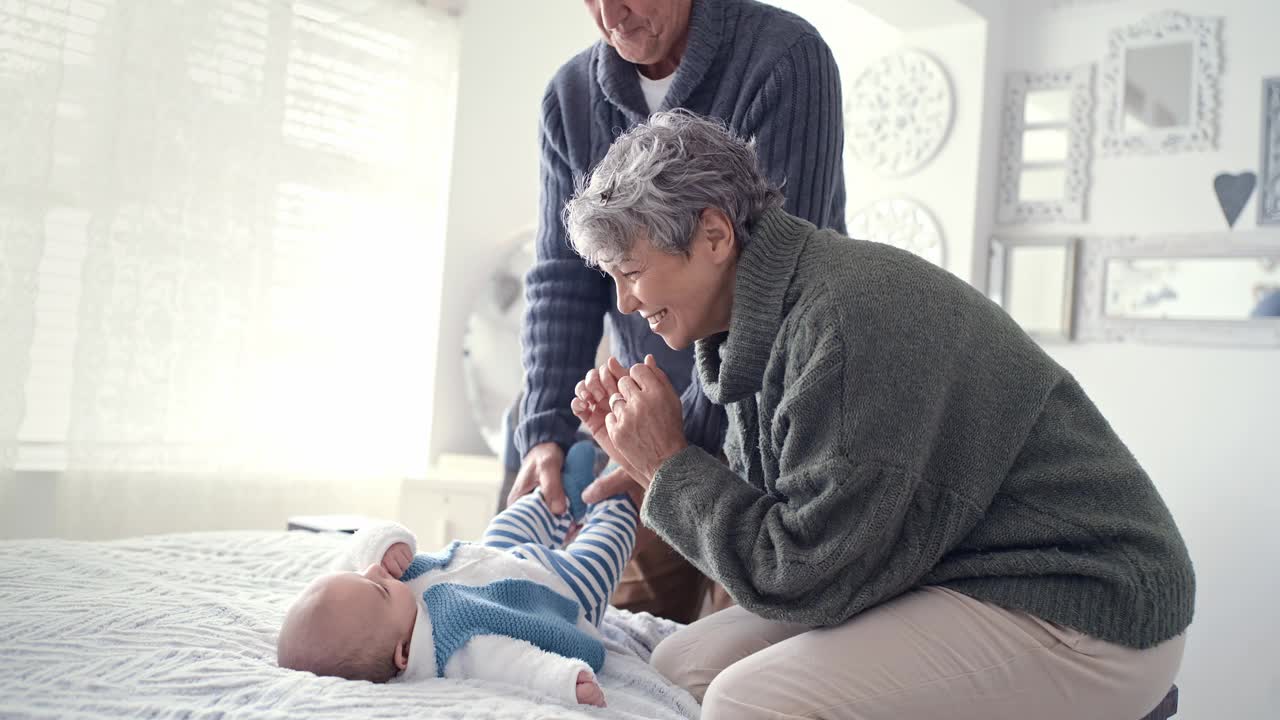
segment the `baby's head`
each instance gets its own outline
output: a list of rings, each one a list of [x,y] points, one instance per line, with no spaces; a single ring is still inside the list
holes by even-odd
[[[320,578],[307,587],[287,612],[277,643],[278,662],[281,667],[356,680],[387,682],[405,668],[417,612],[417,603],[410,588],[376,563],[362,573],[348,572],[328,575]]]

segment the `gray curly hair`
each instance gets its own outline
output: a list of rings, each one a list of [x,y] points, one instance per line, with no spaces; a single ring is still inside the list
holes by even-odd
[[[657,113],[618,138],[589,177],[578,179],[575,195],[564,208],[564,220],[573,249],[592,266],[618,262],[627,255],[642,230],[654,248],[672,255],[686,254],[703,209],[718,208],[730,218],[739,246],[748,240],[747,230],[765,211],[783,206],[783,195],[759,170],[754,143],[735,136],[720,122],[681,110]]]

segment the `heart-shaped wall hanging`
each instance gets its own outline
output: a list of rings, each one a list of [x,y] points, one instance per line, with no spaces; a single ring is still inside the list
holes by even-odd
[[[1239,174],[1220,173],[1214,179],[1214,189],[1220,205],[1230,229],[1233,226],[1253,192],[1256,184],[1256,175],[1252,172],[1244,172]]]

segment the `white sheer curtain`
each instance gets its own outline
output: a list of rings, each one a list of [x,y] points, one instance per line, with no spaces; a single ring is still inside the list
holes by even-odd
[[[456,21],[416,0],[0,0],[0,471],[30,469],[152,477],[397,477],[425,466],[437,268],[442,245],[458,43]]]

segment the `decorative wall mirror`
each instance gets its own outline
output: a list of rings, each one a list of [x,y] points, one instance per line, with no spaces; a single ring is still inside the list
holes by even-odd
[[[1090,159],[1093,67],[1088,65],[1067,70],[1038,73],[1009,73],[1006,77],[1002,128],[998,220],[1002,223],[1058,221],[1081,221],[1085,219]]]
[[[1233,233],[1228,236],[1216,234],[1141,238],[1091,238],[1085,243],[1082,255],[1082,290],[1079,314],[1079,338],[1087,340],[1130,340],[1165,343],[1249,346],[1280,346],[1280,233]]]
[[[1221,60],[1219,37],[1221,19],[1214,17],[1193,17],[1168,10],[1151,16],[1139,23],[1113,31],[1101,78],[1105,118],[1102,139],[1103,153],[1110,155],[1140,153],[1153,154],[1216,148],[1218,91]]]
[[[1262,126],[1263,130],[1259,201],[1258,206],[1258,225],[1269,225],[1280,224],[1280,77],[1264,79],[1264,93],[1262,107]]]
[[[1015,321],[1034,338],[1043,341],[1069,341],[1074,335],[1074,304],[1077,261],[1077,239],[1073,237],[1021,238],[998,237],[992,239],[988,295],[1006,310]]]

